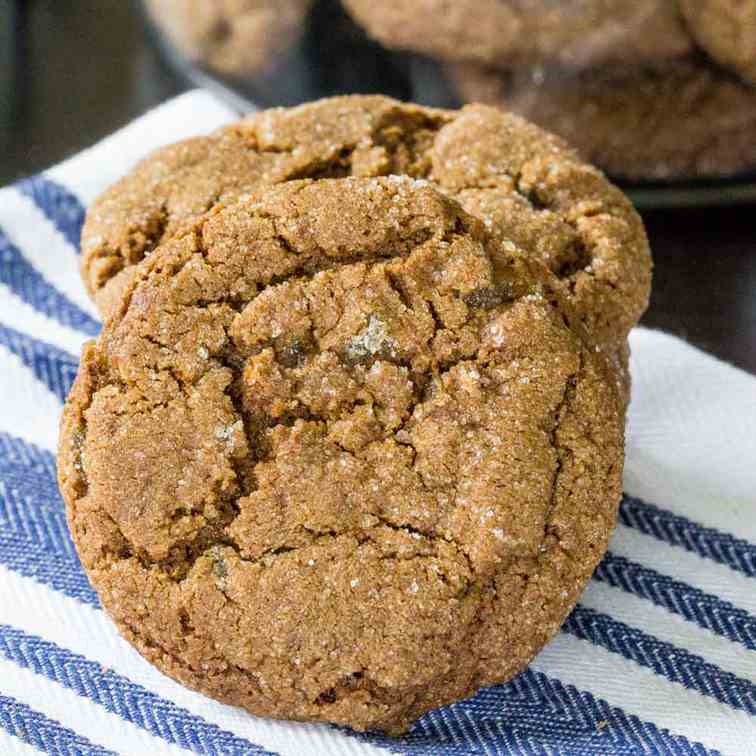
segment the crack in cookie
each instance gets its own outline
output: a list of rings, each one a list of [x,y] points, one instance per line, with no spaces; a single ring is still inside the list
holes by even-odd
[[[63,418],[59,460],[60,482],[79,555],[106,609],[133,644],[159,668],[192,687],[261,715],[320,720],[399,733],[429,708],[469,695],[482,685],[510,678],[556,631],[604,552],[619,501],[623,443],[623,407],[614,369],[584,338],[580,320],[564,300],[559,282],[539,263],[504,248],[499,238],[428,181],[393,176],[286,182],[213,209],[158,248],[139,266],[97,342],[87,346]]]
[[[264,111],[204,138],[188,140],[157,151],[99,198],[89,211],[82,236],[82,272],[88,288],[102,312],[109,313],[117,304],[138,261],[158,244],[192,223],[216,200],[223,205],[266,186],[294,179],[352,176],[406,175],[426,180],[457,201],[499,238],[503,246],[546,264],[560,279],[562,288],[596,343],[616,352],[647,306],[651,274],[650,252],[642,223],[627,199],[595,169],[582,162],[564,143],[513,115],[483,106],[469,106],[459,111],[444,111],[403,104],[385,97],[354,96],[328,99],[296,108]],[[159,227],[150,220],[165,207],[169,219]]]

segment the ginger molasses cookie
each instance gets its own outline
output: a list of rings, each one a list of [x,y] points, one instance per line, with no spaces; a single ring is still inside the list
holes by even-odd
[[[153,19],[182,53],[220,73],[237,76],[253,75],[271,71],[285,54],[299,41],[305,16],[314,0],[168,0],[146,0],[146,5]]]
[[[633,63],[677,57],[690,51],[692,44],[676,3],[671,0],[565,0],[461,0],[451,3],[446,0],[344,0],[346,7],[371,35],[388,47],[404,49],[437,57],[444,61],[469,62],[505,68],[515,64],[556,63],[581,67],[612,62]]]
[[[750,83],[756,85],[756,0],[680,0],[683,13],[693,35],[702,48],[716,61],[731,68]]]
[[[88,345],[64,413],[59,458],[60,482],[79,555],[106,609],[127,639],[162,671],[192,687],[257,714],[401,732],[423,712],[515,675],[559,628],[605,550],[618,505],[623,455],[623,407],[614,372],[600,352],[585,344],[547,269],[502,245],[475,219],[427,182],[396,176],[289,182],[211,212],[158,249],[141,265],[97,342]]]
[[[157,151],[102,195],[89,210],[82,235],[83,277],[103,313],[116,304],[137,263],[156,246],[218,202],[228,202],[262,186],[299,178],[398,175],[425,178],[483,220],[502,242],[547,265],[561,281],[563,289],[598,343],[621,344],[646,307],[650,288],[650,254],[642,223],[627,199],[596,170],[579,159],[563,142],[513,115],[489,107],[469,106],[456,112],[424,108],[377,96],[350,96],[324,100],[296,108],[267,110],[204,138],[189,140]]]
[[[637,67],[610,67],[581,73],[555,68],[520,68],[507,74],[474,66],[449,67],[450,78],[462,98],[482,101],[508,108],[558,134],[575,146],[585,159],[595,163],[614,176],[633,179],[670,179],[724,176],[756,169],[756,90],[724,71],[697,57],[690,57],[661,66]]]

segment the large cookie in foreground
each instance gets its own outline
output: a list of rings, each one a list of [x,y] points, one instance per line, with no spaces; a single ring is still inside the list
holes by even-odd
[[[213,212],[155,251],[140,267],[97,342],[88,344],[62,422],[58,471],[70,526],[83,564],[106,609],[127,639],[161,670],[191,687],[257,714],[401,732],[423,712],[515,675],[557,631],[603,554],[616,517],[623,457],[623,401],[604,355],[584,343],[547,270],[502,246],[473,218],[427,183],[391,177],[291,182]]]
[[[265,111],[204,138],[191,139],[157,151],[104,193],[89,210],[82,235],[83,277],[103,313],[116,304],[137,263],[161,242],[218,202],[228,202],[260,187],[292,179],[396,174],[428,179],[484,222],[498,238],[548,266],[561,282],[563,290],[599,345],[620,346],[647,306],[651,279],[650,253],[642,222],[624,195],[558,139],[514,116],[489,107],[470,106],[458,111],[427,109],[382,97],[351,96],[328,99],[296,108]]]

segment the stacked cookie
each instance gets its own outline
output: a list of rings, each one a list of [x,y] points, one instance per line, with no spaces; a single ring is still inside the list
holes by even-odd
[[[145,6],[150,16],[178,50],[189,58],[218,73],[237,78],[267,75],[281,67],[282,60],[300,39],[305,19],[314,0],[215,0],[145,0]]]
[[[343,0],[358,22],[386,46],[421,53],[438,61],[428,75],[428,63],[416,62],[416,83],[419,95],[433,91],[439,77],[445,79],[457,99],[503,105],[558,133],[577,147],[585,157],[618,177],[661,179],[727,175],[756,169],[756,0],[510,0],[463,0],[452,5],[442,0]]]
[[[213,134],[159,150],[103,195],[90,209],[82,236],[84,281],[107,319],[100,338],[87,346],[62,421],[58,471],[74,541],[106,611],[138,650],[167,674],[216,698],[264,716],[329,721],[359,728],[401,732],[425,711],[513,677],[560,627],[606,549],[620,495],[627,382],[627,334],[647,306],[651,260],[642,224],[626,198],[558,139],[513,115],[482,105],[451,111],[425,109],[379,97],[345,97],[258,114]]]

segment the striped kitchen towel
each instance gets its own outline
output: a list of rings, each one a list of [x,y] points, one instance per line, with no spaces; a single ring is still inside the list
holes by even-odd
[[[42,174],[0,190],[0,756],[46,751],[52,754],[311,754],[672,754],[756,755],[756,379],[661,333],[638,329],[632,335],[634,385],[629,424],[624,502],[610,550],[562,631],[525,672],[509,683],[484,690],[473,699],[425,715],[405,737],[394,739],[327,726],[273,722],[214,702],[163,677],[118,636],[83,573],[69,536],[56,483],[54,454],[60,408],[75,374],[81,345],[100,325],[78,277],[78,239],[86,203],[144,154],[160,144],[211,129],[234,116],[205,93],[191,93],[165,105],[95,147]]]

